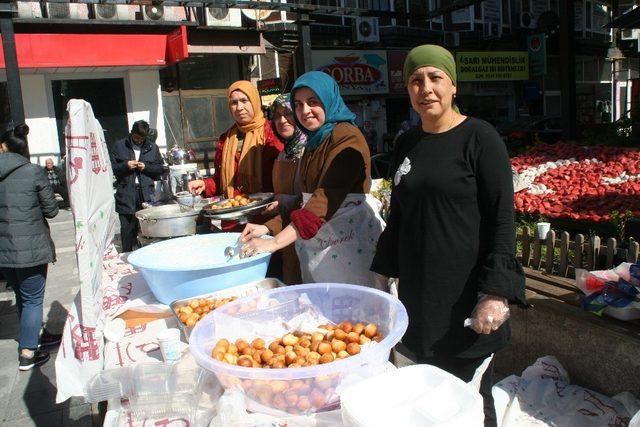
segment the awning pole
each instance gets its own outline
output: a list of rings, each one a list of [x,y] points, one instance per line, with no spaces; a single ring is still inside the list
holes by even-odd
[[[13,18],[13,12],[11,3],[7,0],[0,0],[0,31],[2,35],[2,42],[4,53],[5,66],[7,81],[7,87],[11,116],[14,126],[25,122],[25,118],[19,71],[12,18]]]

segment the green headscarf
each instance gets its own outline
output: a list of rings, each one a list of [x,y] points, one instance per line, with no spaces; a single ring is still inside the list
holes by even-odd
[[[457,84],[457,79],[456,64],[453,55],[449,51],[442,47],[437,45],[431,45],[427,44],[416,47],[410,51],[404,63],[403,72],[404,84],[408,85],[411,74],[421,67],[431,66],[439,69],[449,76],[455,87]]]
[[[419,68],[430,66],[440,69],[451,79],[454,86],[457,86],[457,75],[455,59],[450,51],[440,46],[427,44],[413,48],[409,53],[404,63],[403,72],[404,86],[408,85],[410,76]],[[453,100],[452,107],[454,111],[459,113],[459,109]]]

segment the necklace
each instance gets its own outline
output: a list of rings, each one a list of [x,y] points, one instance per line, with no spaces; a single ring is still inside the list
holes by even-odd
[[[446,132],[448,131],[453,127],[456,117],[455,112],[452,112],[452,119],[448,128],[444,131],[442,132]]]

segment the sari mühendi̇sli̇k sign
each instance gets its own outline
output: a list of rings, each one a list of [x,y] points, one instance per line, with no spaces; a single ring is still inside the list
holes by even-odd
[[[323,51],[317,50],[312,52],[312,69],[324,72],[332,76],[339,84],[342,95],[389,94],[389,87],[387,65],[387,56],[385,51],[377,51],[371,50],[365,51],[329,50]]]
[[[493,81],[516,80],[529,80],[529,59],[528,52],[512,51],[514,52],[456,52],[457,74],[458,81]]]

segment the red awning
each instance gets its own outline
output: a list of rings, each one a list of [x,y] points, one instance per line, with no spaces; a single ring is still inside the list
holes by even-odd
[[[15,34],[17,58],[20,68],[106,67],[127,66],[165,66],[185,59],[188,55],[186,27],[180,26],[168,34],[27,34],[19,33]],[[0,43],[0,68],[5,68],[3,47]]]

